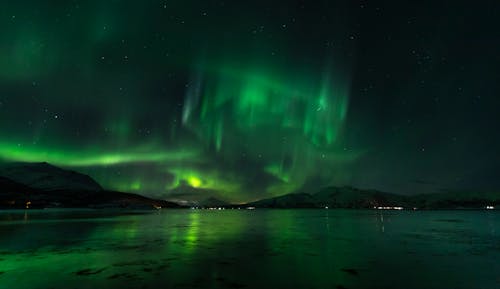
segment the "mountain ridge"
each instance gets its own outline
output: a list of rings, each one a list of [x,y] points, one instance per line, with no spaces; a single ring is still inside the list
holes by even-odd
[[[46,208],[50,207],[67,208],[114,208],[147,209],[167,207],[171,208],[180,207],[178,204],[162,200],[158,200],[135,194],[108,190],[103,189],[98,183],[89,176],[73,171],[60,168],[44,162],[42,163],[9,163],[0,165],[0,208],[8,209],[25,208]]]
[[[68,170],[44,163],[12,163],[0,165],[0,208],[43,208],[52,207],[75,208],[135,208],[184,207],[174,202],[154,199],[131,193],[120,192],[103,189],[98,183],[89,176],[74,171]],[[193,204],[198,207],[234,207],[279,208],[343,208],[362,209],[382,207],[394,207],[432,209],[483,208],[487,206],[500,206],[500,192],[453,192],[426,194],[407,196],[373,190],[360,189],[348,186],[339,187],[328,186],[312,194],[300,192],[287,194],[246,203],[242,205],[234,205],[213,197],[202,200]]]
[[[347,186],[341,187],[332,187],[324,188],[313,194],[303,193],[292,193],[247,203],[243,206],[261,208],[345,208],[362,209],[382,207],[393,207],[428,209],[447,209],[470,208],[483,208],[487,206],[500,206],[500,192],[457,192],[426,194],[422,194],[411,196],[400,195],[373,190],[367,190],[359,189]]]
[[[0,164],[0,176],[7,178],[35,189],[46,190],[66,190],[99,191],[104,189],[93,179],[89,176],[78,172],[61,168],[45,162],[30,163],[18,162]]]

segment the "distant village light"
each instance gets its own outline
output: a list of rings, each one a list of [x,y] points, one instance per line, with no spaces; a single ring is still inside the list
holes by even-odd
[[[383,210],[402,210],[405,208],[401,207],[397,207],[385,206],[386,207],[382,206],[377,206],[379,207],[374,207],[374,209]]]

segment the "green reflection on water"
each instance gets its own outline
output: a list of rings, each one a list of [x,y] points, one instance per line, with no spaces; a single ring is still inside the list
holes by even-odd
[[[189,216],[190,223],[186,236],[187,243],[186,250],[190,250],[195,248],[197,245],[199,230],[199,221],[200,217],[198,212],[192,212]]]
[[[452,218],[443,212],[421,213],[383,213],[372,211],[324,210],[228,210],[222,211],[164,210],[157,212],[124,214],[102,211],[82,211],[0,213],[0,288],[168,288],[334,288],[339,285],[348,288],[387,288],[397,288],[404,283],[410,288],[467,288],[479,279],[484,288],[493,288],[498,265],[499,250],[493,246],[500,241],[494,230],[498,225],[499,215],[484,216],[471,214]],[[468,255],[471,250],[485,254]],[[445,220],[458,220],[451,223]]]

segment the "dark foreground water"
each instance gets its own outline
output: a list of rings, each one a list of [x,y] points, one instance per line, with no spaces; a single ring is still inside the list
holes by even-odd
[[[307,210],[236,210],[214,211],[186,210],[165,210],[145,213],[101,211],[0,211],[0,288],[16,289],[31,288],[421,288],[500,288],[500,211],[401,211]]]

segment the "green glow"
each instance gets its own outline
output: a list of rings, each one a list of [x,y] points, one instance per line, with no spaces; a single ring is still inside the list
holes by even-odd
[[[164,188],[164,190],[168,191],[176,188],[179,187],[180,183],[180,182],[179,178],[175,177],[174,181],[171,183],[167,183]]]
[[[338,65],[332,61],[337,57],[329,51],[306,52],[301,58],[293,48],[296,41],[278,33],[266,40],[255,37],[237,36],[231,44],[224,44],[212,38],[220,32],[219,26],[193,38],[201,40],[196,49],[184,49],[180,43],[192,37],[181,28],[170,27],[169,34],[157,33],[154,41],[135,47],[134,37],[125,37],[123,32],[139,29],[113,4],[99,2],[82,18],[67,17],[55,26],[45,20],[55,18],[48,6],[36,4],[37,15],[23,15],[24,7],[13,4],[8,7],[17,18],[4,18],[4,26],[9,27],[0,37],[6,45],[0,47],[0,77],[5,81],[6,93],[0,97],[0,161],[47,162],[88,174],[106,188],[140,193],[167,199],[173,193],[199,194],[200,199],[215,196],[228,201],[239,202],[296,191],[310,180],[319,176],[323,185],[350,180],[350,166],[364,153],[359,148],[346,150],[346,122],[349,111],[350,83],[348,65]],[[272,33],[271,25],[264,24],[267,33]],[[66,12],[74,17],[78,11]]]
[[[283,169],[282,165],[274,164],[270,164],[272,165],[267,166],[264,170],[268,173],[280,179],[281,180],[286,183],[290,181],[290,175],[287,173],[283,171]]]
[[[187,239],[189,249],[193,249],[197,247],[197,242],[199,238],[198,233],[199,235],[199,221],[200,219],[199,212],[194,212],[190,214],[189,215],[190,224],[189,222],[189,228],[186,234],[186,241]]]
[[[140,162],[148,162],[171,161],[181,160],[196,157],[198,152],[191,150],[161,151],[157,149],[154,151],[144,151],[144,149],[140,149],[136,151],[130,150],[118,153],[110,152],[103,152],[99,150],[83,150],[79,151],[63,150],[58,150],[46,147],[41,147],[34,145],[25,145],[10,143],[0,142],[0,159],[4,159],[10,161],[37,162],[49,162],[53,164],[67,166],[83,167],[88,166],[103,166],[127,163]]]
[[[194,188],[216,190],[222,193],[230,193],[237,194],[240,188],[239,184],[236,180],[232,179],[230,175],[223,175],[219,172],[215,170],[211,171],[203,170],[197,170],[194,168],[190,169],[182,168],[173,168],[168,170],[177,177],[176,178],[175,185],[178,186],[182,180],[189,185]]]
[[[196,78],[193,83],[197,90],[187,95],[183,111],[183,124],[201,138],[207,149],[214,148],[216,152],[224,158],[233,159],[237,153],[243,154],[254,160],[264,160],[263,171],[281,182],[266,188],[266,192],[275,195],[298,189],[308,178],[316,175],[322,166],[331,166],[326,171],[330,172],[332,179],[344,175],[332,169],[339,164],[353,161],[362,153],[358,151],[343,151],[341,137],[348,109],[348,83],[344,83],[337,79],[331,68],[311,73],[302,68],[290,67],[285,68],[270,61],[238,62],[237,66],[230,61],[214,61],[197,66]],[[222,190],[223,186],[214,183],[212,178],[201,174],[202,183],[200,187]],[[190,183],[189,179],[181,173],[181,178]]]
[[[140,190],[141,188],[141,181],[137,180],[133,182],[131,186],[131,189],[135,191]]]
[[[189,184],[190,185],[195,188],[201,187],[199,186],[202,185],[202,181],[198,178],[193,176],[189,176],[187,180]]]
[[[40,38],[40,31],[30,25],[30,27],[22,27],[18,33],[12,34],[8,33],[3,36],[8,38],[7,42],[11,43],[10,50],[8,46],[1,46],[0,51],[2,57],[0,57],[0,76],[5,79],[27,79],[38,76],[53,70],[57,57],[56,55],[58,48],[55,44],[50,47],[55,51],[49,51],[44,39]]]
[[[118,190],[153,193],[158,195],[179,188],[184,184],[196,189],[207,190],[228,200],[239,201],[251,200],[254,195],[278,195],[299,189],[310,178],[321,174],[326,179],[348,178],[348,174],[337,169],[339,165],[352,162],[362,154],[358,151],[342,151],[341,137],[348,109],[348,84],[338,81],[330,70],[311,72],[301,68],[283,67],[270,61],[234,65],[231,61],[213,60],[210,64],[198,66],[197,76],[188,88],[182,112],[182,129],[189,130],[196,138],[194,145],[185,146],[169,149],[158,133],[134,146],[128,144],[137,132],[132,120],[127,117],[128,112],[121,110],[109,115],[101,128],[109,137],[107,145],[63,146],[26,142],[0,142],[0,158],[11,161],[47,162],[68,167],[77,167],[93,176],[106,187]],[[247,185],[256,182],[237,172],[220,167],[212,152],[231,166],[237,165],[238,159],[242,156],[261,163],[258,169],[274,178],[274,182],[256,192]],[[124,177],[95,172],[94,167],[112,167],[124,164],[133,164],[148,163],[169,174],[171,178],[156,177],[152,180],[145,171],[139,170]],[[177,129],[171,128],[171,139],[176,140],[175,133]],[[37,134],[37,141],[44,139],[40,130]]]
[[[260,67],[251,66],[244,68],[234,69],[227,65],[223,64],[205,71],[205,82],[198,81],[197,86],[205,87],[198,96],[191,94],[187,96],[183,119],[186,124],[215,145],[219,151],[221,146],[224,124],[231,122],[230,130],[249,135],[255,131],[264,129],[289,130],[300,132],[316,146],[327,146],[335,144],[343,126],[347,111],[348,103],[348,93],[346,84],[335,81],[330,72],[323,73],[321,82],[317,82],[314,77],[297,78],[296,74],[301,75],[300,71],[289,71],[279,70],[264,66]],[[196,117],[193,112],[196,108],[194,98],[202,97],[200,118]]]

